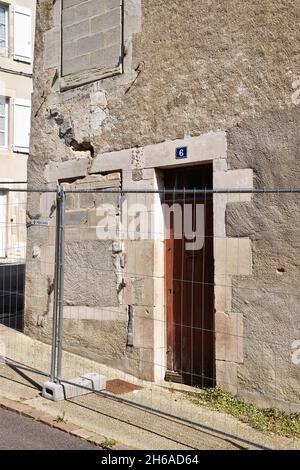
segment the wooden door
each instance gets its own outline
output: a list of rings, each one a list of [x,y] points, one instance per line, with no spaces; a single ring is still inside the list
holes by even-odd
[[[175,187],[174,194],[166,198],[166,204],[171,207],[174,203],[181,207],[182,213],[182,237],[177,233],[179,224],[175,220],[175,215],[171,212],[169,229],[166,235],[166,289],[167,323],[167,364],[168,370],[167,377],[192,385],[209,386],[214,385],[214,287],[213,234],[213,204],[211,195],[200,195],[194,194],[183,197],[183,194],[177,193],[181,185],[187,189],[195,187],[195,170],[199,175],[197,182],[199,187],[204,184],[209,188],[211,179],[210,166],[204,166],[203,168],[174,170],[168,174],[166,181],[169,187]],[[196,208],[202,204],[204,227],[204,239],[199,249],[197,245],[191,246],[191,240],[186,237],[184,223],[184,214],[187,209],[192,215],[192,221],[193,231],[196,231],[197,224],[196,217],[200,215]],[[202,181],[205,174],[206,180]]]

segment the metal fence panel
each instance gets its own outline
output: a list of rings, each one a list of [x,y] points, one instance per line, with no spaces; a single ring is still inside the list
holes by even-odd
[[[1,263],[2,275],[0,322],[1,356],[6,365],[19,366],[46,376],[55,384],[73,387],[77,394],[99,391],[88,398],[90,404],[101,409],[100,396],[139,407],[145,411],[215,431],[224,437],[236,436],[243,442],[252,441],[248,430],[241,432],[229,415],[220,415],[206,412],[217,395],[225,400],[239,399],[266,407],[273,407],[289,412],[300,412],[299,331],[299,190],[225,190],[174,188],[172,177],[163,190],[122,190],[120,178],[117,174],[92,178],[87,182],[69,182],[49,191],[7,189],[10,218],[5,218],[8,237],[6,263]],[[107,377],[106,389],[95,385],[96,376]],[[26,280],[25,316],[21,318],[25,276]],[[27,240],[26,276],[24,267],[26,231]],[[26,195],[28,200],[25,220]]]
[[[49,193],[27,190],[27,184],[7,184],[1,183],[1,191],[2,217],[0,225],[0,235],[2,251],[0,261],[0,292],[1,296],[0,311],[0,324],[1,362],[6,365],[2,373],[10,376],[10,367],[30,371],[42,376],[40,382],[44,381],[43,377],[50,374],[50,367],[51,347],[41,341],[50,342],[42,330],[42,327],[49,313],[49,307],[53,293],[53,282],[55,243],[49,242],[51,232],[56,223],[55,211],[51,216],[41,217],[41,211],[40,198],[49,198]],[[27,200],[31,201],[32,211],[27,211]],[[30,271],[30,281],[26,283],[26,273]],[[26,301],[25,298],[25,283],[26,285]],[[47,248],[44,243],[47,239]]]
[[[65,186],[66,208],[65,212],[64,281],[62,380],[66,383],[78,384],[76,378],[94,374],[104,374],[108,379],[105,395],[161,413],[202,425],[207,422],[205,407],[197,406],[201,401],[200,389],[214,387],[262,406],[297,412],[300,408],[299,396],[298,333],[299,266],[297,260],[299,224],[299,191],[229,191],[178,189],[124,191],[120,189],[82,189],[71,183]],[[95,391],[92,380],[90,387],[85,381],[82,388]]]

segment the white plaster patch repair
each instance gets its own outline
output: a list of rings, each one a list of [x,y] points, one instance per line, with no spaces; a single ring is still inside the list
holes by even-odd
[[[291,96],[291,100],[292,102],[295,106],[299,106],[300,104],[300,79],[296,79],[292,84],[292,87],[294,91]]]
[[[96,92],[91,94],[90,115],[89,123],[90,133],[92,136],[97,135],[101,135],[102,131],[101,127],[109,115],[109,111],[107,107],[107,101],[105,92],[101,91]]]
[[[102,131],[101,127],[103,123],[108,116],[108,113],[104,110],[100,108],[95,108],[95,109],[91,111],[90,118],[90,131],[91,135],[101,135]]]

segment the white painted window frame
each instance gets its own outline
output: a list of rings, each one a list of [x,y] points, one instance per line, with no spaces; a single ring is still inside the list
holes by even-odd
[[[5,50],[4,54],[0,53],[0,57],[8,57],[8,51],[9,33],[8,34],[9,26],[9,6],[6,4],[0,2],[0,7],[3,8],[5,13],[4,17],[5,25],[4,23],[5,29],[5,44],[4,46]]]
[[[5,102],[4,105],[5,112],[4,110],[4,115],[1,115],[1,117],[4,117],[4,137],[5,135],[4,142],[4,146],[1,146],[0,144],[0,149],[3,150],[7,150],[8,148],[8,133],[9,123],[8,125],[9,118],[9,114],[8,116],[9,110],[9,98],[4,96],[1,96],[2,99],[3,97]]]

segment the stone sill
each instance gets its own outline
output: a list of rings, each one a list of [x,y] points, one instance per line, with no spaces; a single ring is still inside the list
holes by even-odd
[[[123,72],[123,65],[119,65],[116,67],[111,67],[100,69],[93,69],[79,73],[73,74],[66,76],[60,76],[60,90],[61,92],[65,91],[81,86],[89,84],[93,82],[112,77],[117,75],[121,75]]]

